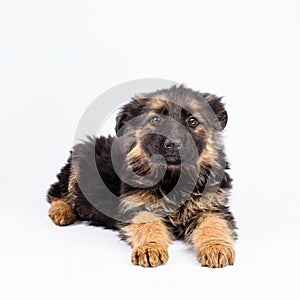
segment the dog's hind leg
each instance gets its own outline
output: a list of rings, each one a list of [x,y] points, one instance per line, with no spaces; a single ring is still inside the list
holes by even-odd
[[[71,206],[70,191],[72,188],[73,181],[76,180],[72,171],[71,162],[71,156],[67,163],[61,170],[59,174],[57,175],[58,181],[52,184],[47,194],[47,199],[51,206],[49,212],[49,216],[52,220],[55,225],[63,226],[70,225],[76,221],[76,216]]]
[[[51,203],[51,206],[49,210],[49,216],[52,220],[54,224],[61,226],[64,226],[69,225],[75,222],[76,218],[75,214],[70,205],[63,200],[56,200]]]

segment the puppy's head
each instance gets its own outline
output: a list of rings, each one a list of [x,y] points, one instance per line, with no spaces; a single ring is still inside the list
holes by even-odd
[[[116,132],[118,137],[122,137],[124,141],[124,148],[127,143],[127,158],[130,164],[138,171],[142,168],[144,173],[150,161],[157,166],[164,164],[167,168],[175,170],[183,166],[189,166],[193,167],[205,164],[212,164],[217,159],[215,144],[219,142],[220,133],[226,125],[227,121],[227,114],[221,99],[211,94],[196,92],[180,84],[180,86],[174,86],[169,89],[159,90],[153,93],[139,95],[133,98],[131,102],[125,105],[121,110],[117,117],[116,126]]]

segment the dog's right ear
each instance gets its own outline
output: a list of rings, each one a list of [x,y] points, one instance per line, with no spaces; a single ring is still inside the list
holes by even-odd
[[[132,100],[132,101],[122,107],[120,111],[117,116],[115,129],[117,137],[124,135],[125,127],[126,122],[127,122],[133,119],[144,111],[145,99],[143,98],[138,98],[136,95]]]
[[[119,137],[123,135],[124,133],[125,126],[124,126],[126,122],[127,121],[129,120],[131,116],[130,113],[123,108],[118,114],[116,119],[116,123],[115,130],[117,137]]]

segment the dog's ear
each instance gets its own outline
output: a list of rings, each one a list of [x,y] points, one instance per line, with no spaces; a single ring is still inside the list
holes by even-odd
[[[223,102],[222,104],[222,97],[218,97],[214,95],[206,93],[204,94],[202,94],[202,96],[207,102],[213,110],[217,117],[220,123],[221,129],[222,130],[226,127],[228,119],[228,115],[226,109],[225,111],[225,106]]]
[[[125,123],[131,120],[133,122],[134,118],[143,113],[144,109],[145,99],[143,98],[137,98],[137,96],[136,96],[132,98],[132,101],[124,105],[121,109],[117,116],[116,120],[116,124],[115,128],[116,134],[119,137],[123,135],[125,130]]]
[[[115,130],[117,137],[119,137],[123,135],[124,133],[124,126],[126,122],[126,121],[130,119],[130,115],[128,111],[125,111],[127,110],[123,108],[118,114],[116,119],[116,123]]]

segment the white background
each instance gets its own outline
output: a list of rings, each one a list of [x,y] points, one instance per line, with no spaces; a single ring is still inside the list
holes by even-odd
[[[298,180],[299,159],[300,43],[300,5],[298,0],[206,1],[54,1],[9,1],[0,3],[0,29],[1,171],[0,299],[145,299],[221,299],[299,299],[299,246],[300,212]],[[231,175],[235,178],[231,206],[238,222],[240,238],[236,245],[237,258],[235,266],[217,270],[200,267],[191,249],[178,241],[170,247],[170,260],[166,266],[150,269],[132,266],[130,262],[130,248],[118,238],[116,233],[82,224],[61,228],[54,226],[47,216],[46,190],[65,161],[72,144],[77,124],[86,107],[102,92],[124,81],[147,77],[164,78],[187,84],[189,87],[225,96],[230,120],[225,132],[227,153],[232,165]]]

